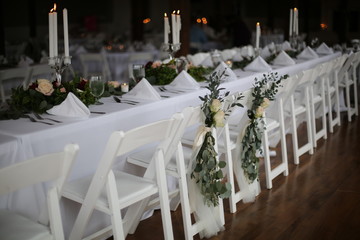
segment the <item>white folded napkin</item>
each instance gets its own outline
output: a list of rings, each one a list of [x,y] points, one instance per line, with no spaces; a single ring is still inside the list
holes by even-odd
[[[317,53],[311,48],[309,46],[305,48],[297,57],[299,59],[312,59],[317,58],[319,57]]]
[[[248,65],[244,68],[245,71],[260,72],[267,72],[272,70],[272,69],[267,63],[261,56],[258,56]]]
[[[180,72],[172,82],[168,85],[166,86],[168,87],[176,89],[181,89],[188,90],[199,89],[200,87],[199,83],[189,74],[185,71],[184,70]]]
[[[281,51],[279,55],[273,60],[273,65],[284,66],[294,65],[296,64],[294,60],[284,51]]]
[[[34,63],[34,61],[30,58],[26,56],[22,56],[19,62],[18,63],[18,67],[26,67]]]
[[[125,99],[136,99],[149,100],[156,101],[161,99],[161,97],[159,94],[152,86],[148,81],[148,80],[144,78],[139,82],[138,82],[134,88],[130,91],[122,96]]]
[[[254,46],[249,45],[247,46],[245,46],[240,49],[241,54],[243,57],[250,58],[254,56],[255,55],[255,51],[253,47]]]
[[[327,44],[323,42],[316,50],[316,53],[321,54],[332,54],[334,53],[332,49],[326,45]]]
[[[287,50],[291,50],[292,49],[290,43],[288,41],[284,41],[282,44],[281,49],[282,47],[282,50],[286,51]]]
[[[213,65],[214,65],[211,57],[210,55],[206,57],[200,64],[201,66],[208,67],[213,67]]]
[[[262,49],[261,50],[260,56],[265,59],[271,56],[271,53],[268,46],[266,46]]]
[[[243,58],[240,51],[237,51],[235,55],[233,56],[232,60],[235,61],[239,61],[237,62],[243,61]]]
[[[54,115],[67,117],[82,118],[88,118],[90,114],[90,111],[83,102],[76,97],[73,93],[69,92],[65,100],[60,104],[55,106],[47,111],[47,113]]]
[[[214,71],[215,72],[220,75],[224,72],[224,74],[222,80],[226,81],[227,82],[233,81],[237,80],[237,76],[236,75],[229,66],[222,61],[217,67]]]

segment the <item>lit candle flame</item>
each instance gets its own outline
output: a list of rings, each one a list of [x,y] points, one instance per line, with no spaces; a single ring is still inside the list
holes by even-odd
[[[297,8],[294,8],[294,11],[297,11]]]
[[[172,14],[176,14],[176,13],[175,9],[172,13]]]
[[[260,23],[258,22],[257,21],[256,26],[260,26]]]
[[[180,10],[178,10],[177,13],[178,16],[180,14]]]
[[[164,17],[167,18],[167,13],[164,13]]]
[[[54,7],[50,10],[51,13],[56,11],[56,3],[54,3]]]

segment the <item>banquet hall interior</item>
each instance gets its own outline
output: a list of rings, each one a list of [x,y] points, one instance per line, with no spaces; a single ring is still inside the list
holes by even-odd
[[[99,1],[40,0],[0,0],[0,239],[130,239],[232,239],[236,240],[305,239],[360,239],[360,159],[357,152],[360,141],[360,122],[358,117],[360,64],[360,1],[356,0],[106,0]]]

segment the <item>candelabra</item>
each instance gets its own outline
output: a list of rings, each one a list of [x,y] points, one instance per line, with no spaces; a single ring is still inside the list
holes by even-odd
[[[53,57],[50,57],[49,60],[49,65],[54,69],[55,73],[56,80],[60,85],[61,83],[61,76],[65,69],[68,68],[73,72],[72,68],[71,67],[71,56],[57,56]]]
[[[175,43],[177,44],[169,43],[163,43],[161,47],[162,52],[163,51],[166,51],[169,55],[171,60],[174,59],[175,53],[180,50],[181,43]]]

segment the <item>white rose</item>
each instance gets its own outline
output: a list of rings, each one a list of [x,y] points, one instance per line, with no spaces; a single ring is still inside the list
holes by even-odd
[[[217,99],[213,99],[211,104],[210,109],[212,112],[218,112],[220,110],[221,106],[221,102]]]
[[[215,126],[218,127],[223,127],[224,125],[224,121],[225,113],[221,110],[217,112],[216,113],[213,118],[213,119],[215,122]]]
[[[268,98],[264,98],[262,103],[261,106],[262,107],[265,109],[266,108],[270,105],[270,100]]]
[[[264,112],[264,108],[261,106],[259,106],[256,110],[255,117],[258,118],[262,117]]]
[[[53,92],[54,91],[52,83],[49,80],[45,79],[38,79],[37,81],[38,87],[36,89],[37,91],[42,93],[43,94],[47,96],[50,96]]]

